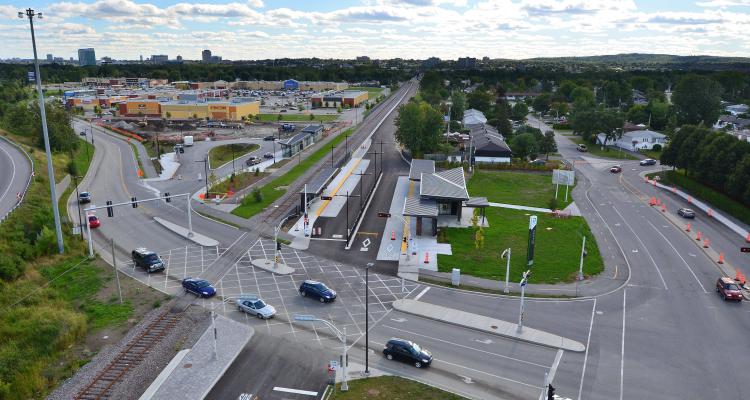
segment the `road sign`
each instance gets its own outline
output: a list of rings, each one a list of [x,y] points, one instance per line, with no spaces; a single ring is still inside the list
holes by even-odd
[[[390,213],[382,212],[378,212],[378,217],[381,217],[386,218],[391,217],[391,215]]]
[[[321,198],[320,196],[321,200],[332,200],[332,196],[321,196]]]
[[[750,253],[750,247],[741,247],[740,250],[741,252],[746,253]]]
[[[569,186],[573,186],[575,182],[575,171],[555,169],[553,172],[553,179],[552,183],[555,184],[565,185]]]
[[[529,234],[528,238],[527,259],[527,266],[529,267],[533,266],[534,251],[535,241],[535,236],[537,221],[537,216],[531,215],[529,221]]]

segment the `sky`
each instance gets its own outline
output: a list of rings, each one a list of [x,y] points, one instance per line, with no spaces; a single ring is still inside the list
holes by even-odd
[[[270,0],[185,2],[165,0],[36,1],[11,3],[0,1],[0,58],[32,58],[28,20],[19,19],[16,14],[28,6],[43,14],[43,19],[34,22],[40,58],[49,53],[66,58],[77,57],[77,48],[95,47],[97,58],[130,59],[147,58],[154,54],[167,54],[169,58],[200,59],[202,49],[208,49],[228,60],[315,57],[324,58],[352,58],[357,57],[422,59],[434,56],[447,60],[462,57],[523,59],[537,57],[578,56],[626,53],[654,53],[688,55],[748,56],[750,52],[750,0],[372,0]]]

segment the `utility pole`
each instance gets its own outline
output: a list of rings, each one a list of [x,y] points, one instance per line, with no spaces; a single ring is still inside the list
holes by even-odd
[[[586,236],[584,235],[583,237],[581,254],[580,259],[578,277],[577,277],[579,281],[583,280],[583,261],[585,254],[585,250]]]
[[[79,226],[81,239],[83,242],[84,238],[83,234],[82,215],[80,201],[80,197],[78,185],[78,180],[77,173],[73,175],[74,183],[76,190],[76,197],[78,213],[79,221]],[[72,150],[71,153],[72,155]]]
[[[123,302],[121,288],[119,277],[119,273],[117,267],[115,254],[114,239],[115,238],[111,238],[111,248],[113,263],[113,267],[115,272],[118,291],[120,304],[124,303]]]
[[[331,168],[334,168],[334,150],[336,146],[331,146]]]
[[[374,266],[374,263],[367,263],[365,268],[366,274],[366,287],[365,306],[366,310],[365,315],[366,322],[365,339],[365,369],[364,374],[368,376],[370,372],[369,369],[369,269]]]
[[[64,246],[59,212],[56,193],[54,173],[46,115],[44,96],[41,85],[41,78],[36,46],[33,22],[35,15],[38,19],[42,19],[42,12],[36,13],[33,9],[29,8],[24,12],[19,12],[17,17],[21,18],[28,17],[29,20],[34,58],[35,76],[35,80],[39,104],[45,149],[47,160],[47,169],[50,186],[51,197],[58,248],[60,254],[64,253]]]

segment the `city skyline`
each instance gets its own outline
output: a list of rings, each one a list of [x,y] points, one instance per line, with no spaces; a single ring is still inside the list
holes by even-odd
[[[201,60],[201,51],[207,48],[229,60],[284,58],[353,58],[364,55],[374,58],[426,58],[434,56],[449,60],[463,57],[520,59],[537,57],[580,56],[639,52],[688,55],[745,56],[750,50],[750,44],[742,40],[750,22],[750,0],[698,0],[687,3],[676,1],[591,0],[508,0],[486,1],[458,0],[373,0],[306,3],[285,0],[203,3],[185,3],[167,0],[131,1],[100,0],[83,2],[43,2],[33,6],[45,16],[36,25],[39,52],[67,58],[76,56],[79,48],[94,48],[98,57],[133,60],[162,53],[173,59],[180,55],[187,60]],[[0,35],[6,44],[0,58],[31,58],[28,24],[15,15],[26,7],[17,3],[0,4]]]

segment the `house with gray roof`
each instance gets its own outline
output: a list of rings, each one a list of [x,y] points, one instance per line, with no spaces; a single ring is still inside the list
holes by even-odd
[[[657,132],[649,130],[638,130],[624,133],[620,138],[613,142],[608,140],[607,145],[612,145],[624,149],[633,151],[642,150],[650,150],[657,144],[663,147],[667,141],[667,136]],[[605,141],[605,135],[601,132],[597,137],[598,143],[603,144]]]
[[[499,133],[496,129],[489,125],[485,124],[471,126],[470,132],[471,142],[469,148],[472,154],[469,155],[473,161],[474,164],[479,163],[511,163],[512,153],[510,148],[504,140],[503,135]]]
[[[475,109],[469,109],[464,111],[463,122],[463,126],[468,127],[466,126],[474,125],[483,124],[487,123],[487,119],[484,114],[480,111]]]

